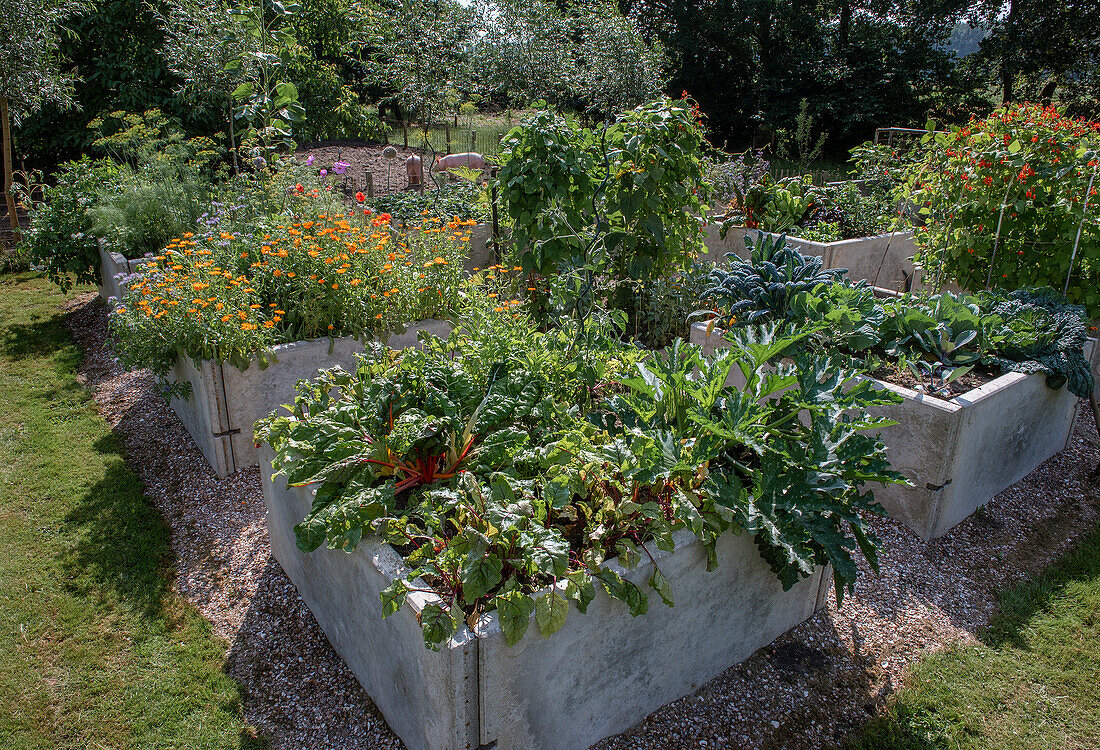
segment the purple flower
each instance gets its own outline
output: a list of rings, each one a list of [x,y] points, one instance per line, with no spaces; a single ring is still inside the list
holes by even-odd
[[[306,162],[306,166],[311,166],[316,158],[312,154],[307,157]]]
[[[323,178],[327,176],[328,173],[326,169],[321,169],[319,175],[319,176]]]
[[[333,169],[336,174],[344,174],[349,164],[341,161],[336,161],[333,165]]]

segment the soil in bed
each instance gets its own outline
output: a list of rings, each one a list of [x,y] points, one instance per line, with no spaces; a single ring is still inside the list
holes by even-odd
[[[947,400],[966,393],[987,384],[1001,375],[1000,371],[979,365],[932,395]],[[871,373],[872,377],[890,383],[922,392],[931,393],[931,386],[908,368],[897,362],[890,362]]]

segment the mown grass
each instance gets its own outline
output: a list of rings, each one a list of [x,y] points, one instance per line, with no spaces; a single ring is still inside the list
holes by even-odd
[[[74,378],[82,356],[64,328],[57,289],[33,274],[0,276],[0,748],[256,748],[264,745],[242,721],[238,685],[223,672],[225,647],[212,635],[209,624],[171,590],[169,538],[164,521],[142,492],[141,484],[127,466],[119,444],[97,412],[87,390]]]
[[[849,750],[1093,750],[1100,747],[1100,528],[1033,582],[1009,590],[1002,596],[999,611],[981,637],[981,645],[952,648],[922,660],[910,673],[905,687],[891,703],[886,715],[869,723],[849,746]]]

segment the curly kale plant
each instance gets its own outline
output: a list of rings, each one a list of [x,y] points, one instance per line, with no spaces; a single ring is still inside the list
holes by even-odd
[[[1047,385],[1054,389],[1065,385],[1070,392],[1082,398],[1087,398],[1095,387],[1090,366],[1083,353],[1083,346],[1088,336],[1084,307],[1068,303],[1066,299],[1049,288],[1015,290],[1011,292],[981,292],[974,298],[985,316],[995,316],[1003,322],[1003,328],[993,336],[990,346],[991,350],[984,361],[1003,370],[1027,373],[1041,372],[1047,375]]]
[[[411,570],[382,593],[384,617],[399,610],[412,590],[430,590],[437,598],[420,612],[426,645],[435,649],[461,626],[495,611],[509,645],[518,642],[533,619],[543,637],[560,630],[572,604],[584,612],[598,585],[637,615],[648,610],[648,594],[604,564],[610,559],[634,569],[649,549],[673,550],[673,532],[687,527],[703,542],[714,565],[717,537],[730,529],[751,533],[768,563],[788,588],[823,564],[832,564],[839,598],[858,575],[852,552],[858,549],[875,564],[874,545],[858,511],[878,509],[864,483],[901,481],[887,466],[883,445],[862,433],[887,423],[868,417],[867,408],[895,398],[856,380],[856,372],[828,357],[805,355],[775,369],[765,364],[798,340],[769,330],[743,332],[733,349],[707,360],[696,347],[676,342],[668,355],[646,356],[633,347],[608,348],[582,369],[571,365],[573,334],[530,332],[522,346],[493,362],[486,359],[488,333],[465,324],[447,339],[401,355],[374,350],[351,375],[337,369],[301,386],[290,416],[269,418],[257,426],[257,437],[276,449],[275,465],[292,486],[317,485],[309,516],[295,527],[300,549],[311,551],[322,545],[351,551],[367,533],[377,535],[402,555]],[[675,593],[656,564],[648,585],[669,606]],[[591,383],[580,371],[612,376],[629,362],[637,375]],[[741,392],[724,384],[733,366],[744,372],[748,385]]]
[[[754,239],[749,236],[744,237],[751,259],[745,261],[730,255],[729,269],[715,268],[711,274],[713,283],[702,295],[703,302],[714,307],[713,313],[720,317],[722,325],[755,324],[771,320],[781,320],[786,317],[796,296],[823,284],[830,285],[843,279],[847,269],[825,269],[821,257],[805,256],[788,246],[785,234],[776,238],[763,234]]]

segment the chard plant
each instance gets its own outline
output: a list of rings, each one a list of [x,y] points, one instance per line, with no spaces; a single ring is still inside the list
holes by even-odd
[[[599,587],[638,616],[649,609],[649,590],[671,607],[676,594],[655,562],[645,590],[605,565],[611,559],[632,570],[655,549],[673,550],[673,532],[688,528],[704,543],[710,567],[717,563],[715,545],[722,533],[748,533],[787,589],[821,566],[831,564],[839,598],[857,581],[856,551],[876,564],[874,543],[861,512],[881,512],[865,483],[902,481],[888,466],[882,443],[864,433],[889,423],[870,416],[867,409],[896,398],[856,381],[856,370],[832,357],[807,354],[775,369],[767,363],[810,331],[788,336],[773,329],[743,331],[732,350],[705,359],[694,346],[677,341],[667,354],[652,354],[621,344],[605,319],[593,315],[584,325],[603,329],[587,336],[602,343],[579,360],[572,330],[536,331],[522,314],[487,318],[484,305],[472,305],[483,312],[467,318],[446,340],[427,340],[423,351],[371,351],[351,374],[337,369],[302,384],[289,414],[258,422],[255,436],[275,448],[274,468],[293,486],[317,486],[310,514],[295,527],[299,548],[310,552],[324,545],[351,552],[367,534],[386,541],[402,555],[411,570],[382,593],[383,617],[398,611],[411,591],[427,590],[439,596],[420,613],[426,646],[436,648],[464,622],[472,626],[494,611],[509,645],[521,640],[533,619],[541,636],[560,630],[573,606],[583,613]],[[726,377],[737,366],[749,383],[743,391],[726,386]]]

